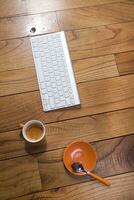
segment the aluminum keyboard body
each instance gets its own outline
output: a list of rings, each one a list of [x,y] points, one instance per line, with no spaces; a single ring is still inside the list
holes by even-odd
[[[80,104],[80,101],[77,89],[71,62],[67,44],[66,39],[64,32],[56,32],[58,33],[47,34],[47,35],[31,37],[31,42],[34,60],[39,85],[43,108],[44,111],[49,111],[67,107],[74,106]]]

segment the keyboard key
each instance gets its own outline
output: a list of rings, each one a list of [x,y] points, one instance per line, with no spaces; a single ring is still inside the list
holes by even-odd
[[[67,92],[64,94],[66,99],[67,98],[69,97],[69,93]]]
[[[40,82],[44,82],[43,70],[42,70],[40,62],[37,62],[36,60],[36,65],[37,63],[39,67],[38,68],[37,75],[39,79]]]
[[[62,90],[60,90],[59,93],[60,96],[63,96],[64,94]]]
[[[50,78],[54,78],[54,74],[52,73],[50,73]]]
[[[58,63],[55,61],[53,61],[53,65],[56,65]]]
[[[53,92],[56,93],[58,92],[56,86],[54,89],[53,87]]]
[[[44,96],[47,101],[49,98],[48,94],[46,92]]]
[[[42,93],[45,94],[47,93],[47,89],[45,87],[43,90],[42,88]]]
[[[50,98],[50,105],[52,109],[53,107],[54,109],[55,105],[53,98]]]
[[[64,101],[65,97],[64,99],[64,96],[60,96],[60,101]]]
[[[70,105],[71,103],[71,102],[70,98],[67,98],[66,100],[66,104]]]
[[[67,91],[68,93],[68,88],[64,86],[63,91],[64,89],[65,95]],[[65,84],[67,83],[65,82],[64,82]]]
[[[50,105],[48,104],[46,105],[45,106],[45,110],[48,111],[51,109]],[[45,102],[44,103],[45,105]]]
[[[40,84],[41,89],[44,89],[45,87],[44,83],[45,82],[41,83]]]
[[[62,82],[61,84],[61,81],[57,81],[57,85],[58,87],[61,86]]]
[[[60,104],[61,108],[62,107],[66,105],[66,102],[65,101],[61,101]]]
[[[55,78],[57,81],[61,79],[59,78],[61,77],[57,76]],[[57,73],[58,73],[58,72],[57,71]]]
[[[62,86],[60,84],[58,87],[59,92],[60,91],[62,90]]]
[[[61,102],[60,101],[59,99],[55,99],[55,103],[57,104]]]

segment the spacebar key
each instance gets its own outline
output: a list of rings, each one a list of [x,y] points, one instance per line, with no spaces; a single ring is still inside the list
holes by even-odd
[[[39,80],[39,82],[44,82],[43,70],[42,69],[40,60],[36,59],[35,64],[37,75],[37,76]]]

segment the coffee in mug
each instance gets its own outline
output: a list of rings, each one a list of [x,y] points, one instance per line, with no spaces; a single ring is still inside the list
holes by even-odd
[[[32,120],[28,121],[25,125],[20,125],[23,126],[22,132],[24,139],[28,141],[28,142],[35,143],[41,141],[45,136],[45,127],[42,122],[41,122],[37,120]]]

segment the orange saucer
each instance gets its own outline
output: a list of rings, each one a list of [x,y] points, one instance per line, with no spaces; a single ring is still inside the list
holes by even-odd
[[[67,170],[73,174],[78,176],[80,175],[84,175],[84,173],[83,172],[77,173],[74,172],[71,166],[72,163],[76,162],[80,162],[84,167],[87,171],[91,171],[94,167],[96,164],[96,153],[92,146],[89,144],[83,141],[76,141],[78,142],[74,142],[69,145],[68,146],[65,150],[64,152],[63,159],[64,164]]]

